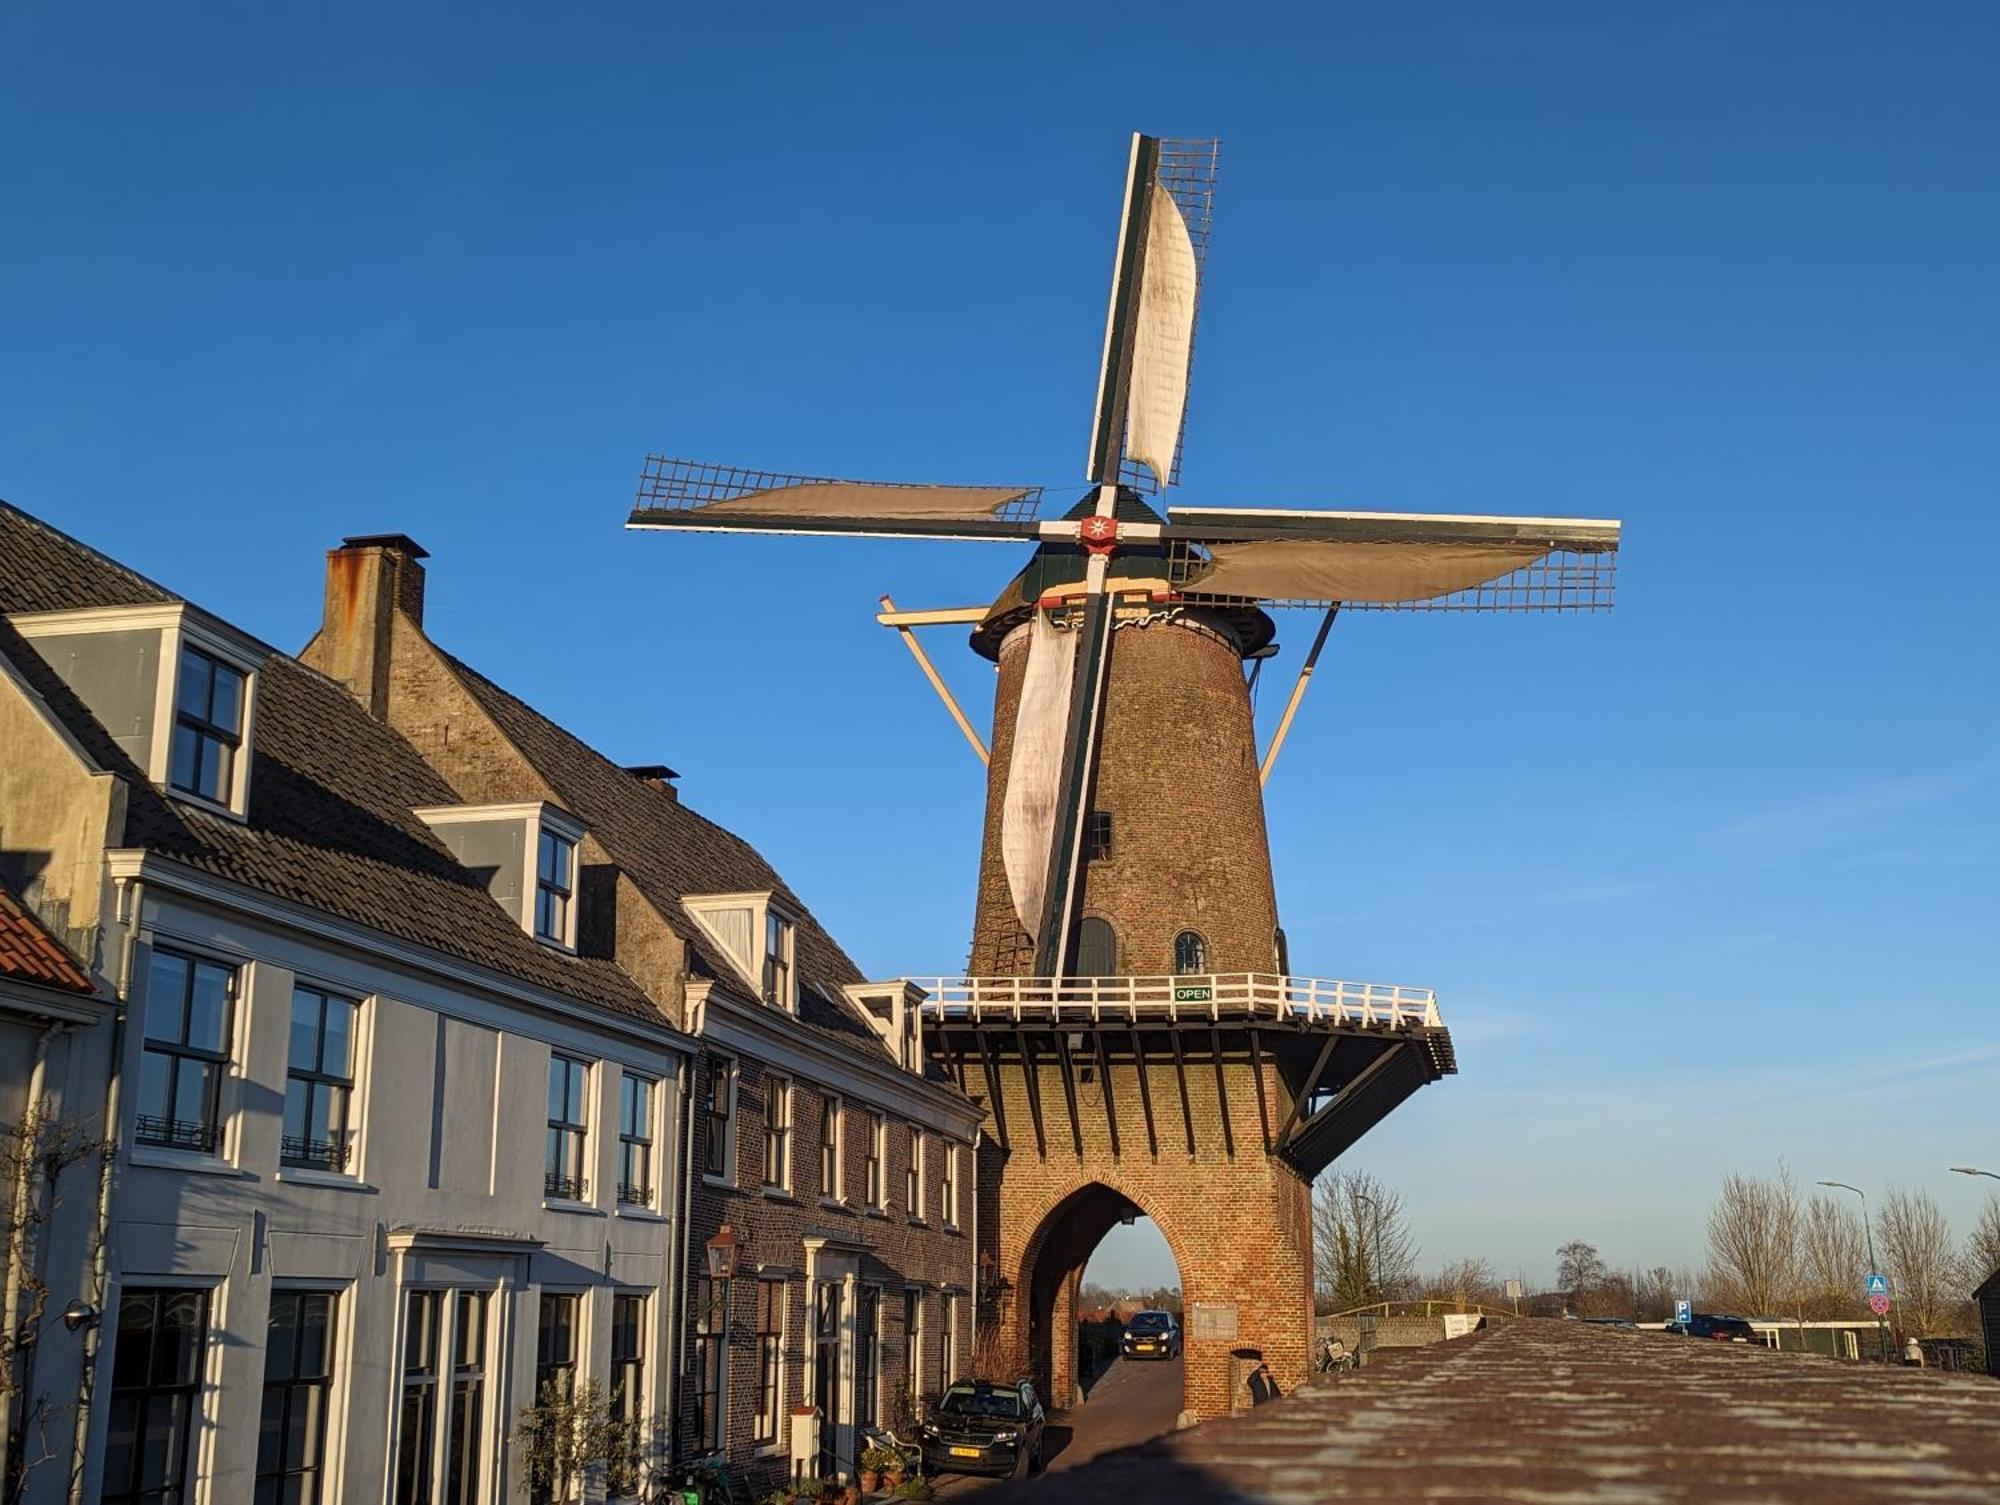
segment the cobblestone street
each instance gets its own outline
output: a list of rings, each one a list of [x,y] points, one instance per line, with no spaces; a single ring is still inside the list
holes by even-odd
[[[997,1498],[1098,1505],[1110,1494],[1150,1500],[1296,1502],[1320,1500],[1586,1502],[1815,1502],[1947,1501],[1986,1505],[2000,1499],[2000,1382],[1984,1377],[1869,1365],[1532,1318],[1434,1347],[1389,1353],[1368,1368],[1239,1417],[1168,1435],[1017,1486]]]

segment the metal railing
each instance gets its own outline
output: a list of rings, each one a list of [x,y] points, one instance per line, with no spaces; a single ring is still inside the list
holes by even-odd
[[[1442,1026],[1433,989],[1254,973],[1046,978],[998,976],[904,979],[924,991],[923,1017],[934,1024],[999,1018],[1028,1023],[1165,1021],[1190,1022],[1253,1019],[1369,1026]]]

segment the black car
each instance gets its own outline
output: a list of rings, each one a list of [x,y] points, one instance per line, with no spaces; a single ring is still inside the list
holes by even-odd
[[[1122,1333],[1119,1352],[1126,1358],[1172,1358],[1181,1351],[1183,1342],[1180,1325],[1173,1314],[1160,1310],[1145,1310],[1135,1314]]]
[[[1750,1323],[1742,1317],[1694,1312],[1687,1323],[1668,1322],[1665,1332],[1714,1341],[1752,1343],[1761,1341]]]
[[[952,1384],[919,1429],[925,1472],[981,1473],[1015,1477],[1041,1467],[1045,1417],[1031,1384],[962,1380]]]

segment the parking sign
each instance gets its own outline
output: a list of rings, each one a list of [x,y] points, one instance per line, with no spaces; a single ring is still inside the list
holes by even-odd
[[[1675,1323],[1686,1324],[1691,1321],[1691,1301],[1686,1299],[1677,1299],[1675,1303]]]

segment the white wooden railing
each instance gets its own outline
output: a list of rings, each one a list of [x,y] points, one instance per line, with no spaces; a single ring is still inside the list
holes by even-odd
[[[1337,981],[1272,974],[1242,973],[1197,975],[1076,977],[1060,979],[1000,976],[904,979],[924,991],[923,1017],[930,1022],[1005,1019],[1027,1022],[1164,1020],[1169,1022],[1266,1018],[1302,1023],[1441,1026],[1434,990],[1394,985]]]

